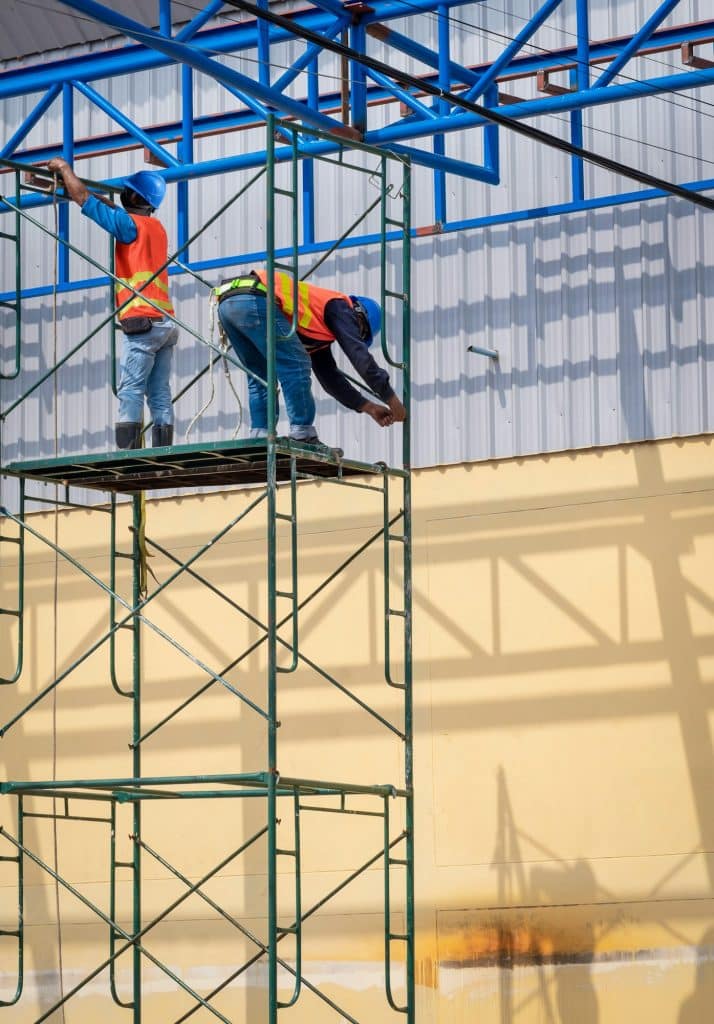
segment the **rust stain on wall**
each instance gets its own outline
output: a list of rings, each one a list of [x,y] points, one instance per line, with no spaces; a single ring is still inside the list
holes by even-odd
[[[435,990],[439,988],[438,966],[435,955],[418,958],[415,965],[415,979],[418,986]]]
[[[508,912],[487,918],[469,914],[458,922],[441,922],[438,931],[438,959],[441,966],[501,966],[508,967],[549,962],[580,963],[589,962],[596,957],[598,924],[584,915],[522,914]]]

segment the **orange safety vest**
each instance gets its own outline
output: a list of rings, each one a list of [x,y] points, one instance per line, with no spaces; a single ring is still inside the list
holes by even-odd
[[[115,284],[116,305],[120,306],[133,295],[130,301],[119,313],[120,320],[139,316],[160,319],[164,312],[173,315],[174,311],[169,298],[168,273],[166,267],[147,284],[152,275],[167,261],[168,241],[164,227],[159,221],[147,216],[130,215],[137,229],[137,236],[134,242],[128,244],[117,242],[115,249],[116,274],[122,281]],[[133,294],[132,289],[139,290],[156,305],[150,305],[139,296]]]
[[[353,301],[346,294],[298,281],[297,286],[298,309],[297,318],[297,329],[299,333],[313,339],[324,342],[331,342],[335,340],[335,336],[326,324],[324,318],[325,306],[331,299],[338,298],[346,300],[351,307]],[[285,316],[291,319],[293,315],[294,285],[293,278],[285,272],[275,272],[275,295],[276,301]],[[256,273],[261,282],[267,286],[267,272],[258,270]]]

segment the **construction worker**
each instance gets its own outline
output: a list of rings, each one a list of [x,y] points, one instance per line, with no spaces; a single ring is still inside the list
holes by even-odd
[[[173,308],[169,298],[166,264],[168,256],[167,236],[162,224],[150,216],[161,205],[167,186],[160,174],[142,170],[125,179],[120,196],[122,208],[90,192],[65,160],[53,157],[47,167],[62,178],[68,196],[81,207],[82,213],[110,233],[116,239],[115,254],[116,275],[123,280],[114,286],[120,326],[125,336],[122,347],[120,380],[118,388],[119,412],[115,430],[117,448],[129,449],[140,447],[145,396],[153,419],[152,447],[171,445],[173,441],[173,412],[170,385],[173,352],[179,335],[176,326],[163,312],[173,316]]]
[[[297,336],[292,335],[294,285],[290,275],[277,271],[275,278],[276,373],[282,390],[290,423],[290,438],[308,443],[320,444],[314,424],[315,406],[311,388],[311,370],[327,392],[345,407],[369,415],[383,428],[406,419],[406,410],[392,388],[386,371],[377,364],[368,349],[381,327],[381,308],[375,300],[362,296],[351,296],[303,282],[298,282]],[[219,306],[219,320],[244,367],[265,380],[267,372],[267,273],[251,271],[248,275],[226,281],[215,290]],[[265,437],[267,432],[267,390],[260,381],[249,375],[248,379],[251,438]],[[359,375],[384,404],[367,399],[352,386],[335,362],[332,345],[335,341],[339,345]]]

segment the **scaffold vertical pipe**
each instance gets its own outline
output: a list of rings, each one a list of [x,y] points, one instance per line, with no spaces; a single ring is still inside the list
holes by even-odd
[[[141,745],[138,741],[141,736],[141,634],[138,610],[141,599],[141,558],[140,541],[142,526],[142,495],[137,495],[132,500],[132,606],[134,614],[132,620],[132,773],[134,779],[141,778]],[[132,933],[136,936],[141,930],[142,918],[141,865],[141,843],[137,841],[132,843]],[[138,945],[133,946],[132,957],[133,1024],[142,1024],[142,954]],[[133,836],[141,839],[141,800],[135,800],[132,805],[133,825]]]
[[[267,329],[267,426],[268,430],[267,451],[267,589],[268,657],[267,676],[268,698],[268,722],[267,844],[268,908],[268,1024],[277,1024],[278,1008],[277,965],[277,799],[276,795],[277,773],[277,675],[276,520],[276,458],[277,416],[275,330],[276,313],[275,300],[275,118],[270,114],[267,123],[266,231],[267,255],[267,294],[266,307]]]
[[[112,922],[109,927],[109,950],[111,961],[109,968],[109,984],[111,997],[115,1004],[125,1009],[133,1009],[133,1002],[124,1002],[118,994],[116,972],[116,945],[117,939],[122,937],[116,926],[118,916],[117,893],[117,869],[120,865],[117,858],[117,829],[116,800],[112,799],[110,806],[110,890],[109,917]],[[133,870],[133,860],[130,864],[122,863],[122,867],[130,866]]]
[[[0,937],[17,938],[17,982],[15,991],[9,999],[0,1001],[0,1008],[12,1007],[20,1000],[24,985],[24,857],[21,847],[24,841],[24,822],[23,799],[21,795],[17,802],[18,812],[17,837],[20,848],[16,847],[13,856],[0,856],[0,862],[12,862],[17,864],[17,885],[18,893],[17,930],[0,930]]]
[[[405,621],[405,729],[405,760],[406,818],[406,921],[407,947],[406,978],[407,990],[408,1024],[415,1024],[415,927],[414,856],[415,852],[414,829],[413,715],[412,616],[412,517],[411,472],[411,268],[410,250],[411,230],[411,167],[408,163],[403,166],[403,185],[402,285],[404,297],[402,307],[402,358],[404,365],[402,380],[403,401],[408,415],[403,426],[403,445],[402,460],[405,473],[403,480],[404,496],[404,557],[403,574]]]
[[[12,308],[15,318],[14,367],[7,373],[0,372],[0,380],[7,379],[14,379],[19,375],[21,366],[21,342],[22,320],[21,312],[22,276],[21,215],[19,211],[21,196],[20,173],[17,169],[14,174],[15,194],[14,233],[0,231],[0,238],[14,243],[15,249],[15,299],[1,302],[0,307]],[[3,199],[0,195],[0,205]]]
[[[4,542],[12,545],[16,545],[18,550],[17,561],[17,608],[0,608],[0,614],[17,618],[17,654],[14,670],[6,676],[0,678],[0,685],[10,685],[15,683],[19,680],[22,673],[24,658],[25,581],[25,534],[20,524],[17,537],[3,537],[1,531],[5,512],[0,508],[0,543]],[[25,519],[25,481],[21,480],[19,487],[19,520],[22,525]]]
[[[310,989],[333,1008],[340,1009],[302,975],[302,924],[314,911],[302,912],[302,873],[300,831],[300,788],[319,796],[341,794],[341,813],[362,813],[346,806],[345,783],[297,779],[280,781],[278,747],[279,710],[278,703],[278,644],[293,657],[289,672],[297,668],[298,650],[297,618],[300,607],[298,600],[297,515],[297,458],[336,464],[336,482],[344,486],[343,468],[361,470],[358,463],[343,462],[327,450],[297,454],[289,448],[290,475],[286,476],[284,462],[287,447],[283,438],[278,441],[277,355],[276,334],[278,311],[275,280],[276,270],[292,273],[294,290],[298,281],[299,199],[300,128],[282,128],[292,135],[292,163],[281,172],[277,170],[276,118],[270,117],[267,129],[266,205],[267,277],[266,316],[267,456],[266,475],[267,615],[267,672],[265,676],[267,714],[260,708],[267,725],[267,771],[259,772],[267,819],[260,834],[267,834],[267,942],[263,948],[268,960],[267,1014],[260,1019],[270,1024],[277,1024],[280,1009],[296,1005],[303,990]],[[390,800],[403,800],[405,826],[396,838],[390,837],[388,810],[385,817],[386,885],[388,891],[390,867],[400,886],[399,902],[406,923],[392,939],[400,943],[398,960],[405,959],[406,997],[402,998],[400,979],[399,1011],[410,1022],[415,1021],[414,990],[414,913],[412,756],[411,571],[410,411],[410,239],[410,186],[408,161],[379,153],[381,182],[378,201],[381,205],[380,293],[385,320],[381,339],[386,360],[396,371],[395,389],[400,390],[408,416],[402,427],[401,467],[397,458],[395,467],[362,465],[362,470],[382,477],[382,488],[370,485],[364,489],[384,493],[384,523],[373,539],[376,543],[382,534],[396,556],[385,564],[385,573],[394,577],[395,592],[403,586],[403,604],[394,609],[395,623],[403,622],[404,675],[398,687],[402,691],[404,732],[381,717],[361,699],[357,703],[397,734],[405,745],[404,780],[380,788]],[[208,1003],[143,948],[140,937],[164,916],[142,926],[142,813],[143,799],[142,782],[175,784],[190,781],[189,777],[142,778],[142,658],[143,624],[155,628],[142,615],[145,601],[153,599],[165,584],[147,596],[145,575],[144,492],[131,499],[131,550],[120,551],[117,546],[117,504],[113,498],[110,513],[111,562],[109,587],[86,569],[81,571],[110,595],[110,637],[120,625],[126,625],[132,638],[130,684],[119,686],[114,646],[110,645],[111,682],[118,695],[131,701],[131,779],[81,780],[70,783],[35,782],[32,789],[82,785],[91,790],[106,787],[111,801],[110,913],[108,917],[44,864],[36,862],[103,919],[110,929],[110,990],[116,1004],[131,1010],[133,1024],[140,1024],[144,1017],[142,961],[145,955],[204,1008]],[[294,858],[295,886],[294,925],[278,917],[278,857]],[[118,860],[116,842],[116,799],[121,806],[131,799],[133,822],[131,859]],[[125,932],[116,922],[121,913],[117,905],[117,871],[119,867],[132,871],[130,926]],[[294,848],[279,848],[278,802],[291,794],[294,806]],[[295,936],[295,960],[294,981],[288,989],[278,967],[286,968],[285,960],[278,957],[278,943],[287,935]],[[131,950],[131,981],[124,1001],[117,995],[114,960]],[[118,558],[131,560],[131,605],[117,594]],[[278,565],[278,525],[289,522],[290,564]],[[279,510],[278,473],[286,481],[285,498],[290,500],[289,514]],[[95,977],[91,973],[41,1019],[45,1019]],[[292,642],[278,636],[278,627],[293,618]],[[291,613],[278,620],[278,599],[291,599]],[[402,500],[398,516],[390,517],[389,483],[395,500]],[[308,659],[304,660],[351,697],[349,691]],[[292,217],[282,217],[282,206],[276,211],[278,200],[290,202]],[[391,859],[389,849],[404,842],[405,854]],[[279,577],[290,575],[290,589],[278,589]],[[116,605],[125,605],[128,614],[118,623]],[[354,793],[373,791],[375,787],[352,784]],[[390,524],[400,520],[403,527],[390,536]],[[67,552],[60,552],[74,567],[83,568]],[[49,693],[74,666],[70,666],[48,689]],[[126,788],[130,782],[132,793],[126,795],[113,790]],[[122,949],[115,948],[117,937],[127,942]],[[281,985],[290,998],[278,1000]],[[352,556],[328,580],[353,562]],[[396,551],[403,551],[403,563],[400,567]],[[150,452],[135,457],[143,464]],[[28,711],[39,698],[35,698],[21,713]],[[374,157],[375,150],[365,146],[365,151]],[[301,469],[299,477],[313,475]],[[18,849],[24,851],[21,832]],[[228,1020],[217,1011],[212,1010],[219,1019]],[[374,172],[365,169],[371,180]],[[5,728],[14,724],[16,717]]]
[[[109,335],[109,346],[111,362],[111,380],[112,394],[116,397],[118,388],[117,365],[117,346],[116,342],[117,334],[120,330],[119,324],[112,317],[107,324]],[[115,303],[115,287],[114,278],[116,271],[114,241],[113,236],[109,235],[108,248],[108,259],[107,266],[109,271],[108,290],[108,299],[109,309],[113,310]]]

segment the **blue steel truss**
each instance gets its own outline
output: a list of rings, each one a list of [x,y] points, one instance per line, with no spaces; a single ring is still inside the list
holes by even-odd
[[[446,94],[454,94],[521,122],[548,114],[568,114],[570,142],[583,147],[583,115],[587,108],[714,85],[714,20],[662,29],[663,21],[675,15],[681,0],[653,1],[651,14],[634,34],[611,40],[591,39],[588,0],[545,0],[492,64],[467,68],[451,57],[454,31],[449,14],[454,8],[480,5],[459,0],[375,0],[371,3],[318,0],[290,17],[294,30],[257,19],[210,28],[204,26],[223,11],[239,13],[221,0],[209,0],[194,18],[173,35],[170,0],[157,0],[158,31],[125,17],[96,0],[60,0],[67,8],[116,28],[131,44],[0,73],[0,100],[32,95],[36,104],[0,150],[0,156],[38,164],[57,154],[74,161],[93,154],[143,146],[168,181],[178,184],[176,237],[183,246],[189,237],[189,180],[264,165],[267,153],[260,150],[216,160],[196,160],[193,145],[196,137],[262,124],[270,113],[328,131],[360,137],[365,142],[403,154],[431,171],[433,222],[415,226],[414,234],[507,223],[660,197],[666,193],[652,188],[605,194],[587,194],[582,158],[572,155],[570,177],[561,203],[463,220],[450,219],[447,198],[447,174],[488,184],[501,182],[500,136],[505,129],[455,105]],[[96,82],[171,65],[181,65],[181,119],[171,124],[141,126],[105,98]],[[370,39],[377,39],[402,60],[404,55],[421,64],[423,85],[443,91],[439,97],[421,95],[395,72],[390,77],[351,58],[341,92],[320,91],[318,73],[323,47],[298,37],[303,28],[322,35],[326,45],[344,39],[357,54],[370,54]],[[524,52],[535,34],[560,7],[576,11],[577,41],[575,46],[546,52]],[[223,85],[236,99],[234,111],[197,117],[192,106],[195,75],[207,75]],[[316,237],[311,161],[305,159],[301,237],[301,253],[325,251],[335,240]],[[73,100],[78,94],[116,122],[117,131],[100,137],[76,138]],[[63,137],[44,149],[22,149],[26,137],[56,102],[62,105]],[[683,67],[675,72],[639,80],[626,73],[632,60],[653,52],[674,52]],[[446,136],[466,131],[482,137],[480,161],[457,160],[446,154]],[[438,50],[430,49],[389,24],[396,19],[414,29],[425,15],[438,14]],[[277,78],[271,65],[271,48],[292,39],[302,52]],[[258,253],[226,253],[214,259],[187,263],[197,273],[265,255]],[[259,72],[252,78],[219,61],[220,54],[255,53]],[[61,291],[106,285],[106,278],[71,280],[67,257],[58,268]],[[536,82],[536,98],[518,99],[512,93],[526,78]],[[304,155],[330,153],[331,143],[304,142]],[[377,241],[376,236],[353,235],[343,244],[356,247]],[[714,179],[681,183],[696,192],[714,188]],[[24,207],[46,204],[49,198],[34,194],[23,197]],[[289,90],[296,81],[305,83],[305,96],[296,99]],[[51,284],[23,292],[27,297],[49,293]],[[60,235],[68,236],[67,209],[61,211]],[[277,147],[276,159],[290,159],[290,146]],[[267,0],[257,1],[267,11]]]

